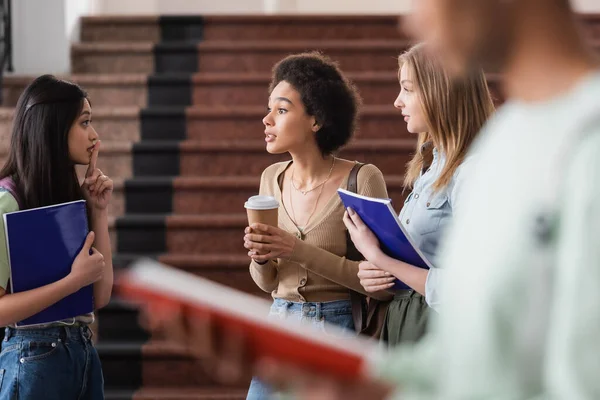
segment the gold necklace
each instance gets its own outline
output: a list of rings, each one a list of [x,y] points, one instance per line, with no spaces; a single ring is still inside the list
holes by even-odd
[[[329,172],[327,179],[318,186],[320,186],[320,190],[315,203],[313,207],[312,211],[304,225],[304,228],[299,227],[297,221],[293,204],[292,195],[290,190],[289,198],[290,206],[292,213],[292,221],[296,227],[298,231],[298,236],[302,241],[304,238],[304,229],[307,227],[315,212],[321,196],[324,188],[325,183],[329,180],[335,163],[335,158],[334,156],[332,167]],[[313,188],[313,190],[317,188]]]
[[[336,161],[336,157],[333,157],[333,162],[327,177],[324,181],[310,189],[306,190],[301,190],[296,186],[294,177],[295,171],[295,166],[294,166],[292,171],[291,182],[294,189],[299,192],[303,194],[301,195],[305,195],[308,193],[313,191],[318,188],[323,186],[329,179],[332,173]]]

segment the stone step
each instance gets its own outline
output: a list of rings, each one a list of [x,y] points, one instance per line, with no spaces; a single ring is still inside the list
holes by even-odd
[[[246,399],[247,389],[233,389],[221,387],[213,388],[195,388],[191,389],[173,388],[143,388],[139,390],[107,390],[105,393],[105,400],[242,400]]]
[[[156,258],[163,263],[233,288],[242,291],[264,298],[269,298],[271,295],[264,292],[256,286],[249,273],[249,269],[250,260],[246,254],[238,255],[230,253],[220,253],[208,252],[204,254],[180,254],[172,253],[162,254]]]
[[[167,216],[158,214],[127,214],[116,220],[116,227],[118,238],[117,252],[140,254],[160,252],[176,254],[198,254],[217,253],[237,255],[243,256],[246,252],[243,246],[244,227],[247,226],[245,214],[232,214],[234,215],[222,214],[196,215],[192,214],[174,215]]]
[[[168,140],[185,139],[205,141],[247,139],[253,137],[259,139],[264,139],[264,127],[262,120],[266,113],[266,99],[264,105],[228,107],[205,107],[197,106],[184,109],[180,107],[151,107],[141,111],[141,139],[146,140]],[[394,95],[387,105],[364,106],[361,110],[356,137],[373,139],[409,137],[414,136],[408,133],[400,111],[393,107]]]
[[[197,141],[185,141],[180,143],[180,168],[179,175],[186,176],[211,176],[244,175],[260,176],[263,170],[272,163],[289,159],[289,155],[271,155],[265,151],[264,142],[243,141],[239,141],[205,143]],[[339,156],[346,159],[375,164],[386,175],[396,175],[403,172],[406,164],[415,150],[416,140],[408,139],[374,139],[372,140],[356,140],[341,151]],[[136,152],[145,144],[139,143]],[[145,157],[151,157],[151,151]]]
[[[266,104],[268,97],[268,87],[271,77],[269,73],[216,73],[197,73],[192,76],[191,84],[189,76],[182,76],[165,74],[150,79],[150,90],[154,90],[155,95],[150,100],[150,104],[155,106],[186,105],[206,106],[210,107],[221,106],[254,106]],[[397,72],[385,72],[351,72],[346,75],[357,87],[365,105],[371,105],[392,104],[397,95],[399,88]]]
[[[150,257],[169,265],[199,276],[266,299],[270,298],[270,294],[261,291],[252,280],[248,270],[249,258],[245,255],[218,254],[209,252],[205,254],[170,254],[166,253],[152,255],[152,253],[144,254],[144,257]],[[98,311],[99,327],[95,338],[101,342],[146,342],[150,336],[140,325],[138,309],[114,296],[109,305]],[[132,262],[140,258],[139,254],[116,253],[113,257],[113,264],[117,274],[128,266]]]
[[[192,141],[175,142],[157,141],[143,141],[133,146],[135,176],[246,176],[250,175],[259,177],[263,170],[268,166],[273,163],[289,159],[287,155],[271,155],[265,151],[264,141],[238,141],[216,141],[212,142]],[[375,139],[371,140],[355,140],[339,153],[340,157],[367,163],[373,163],[379,167],[385,175],[395,175],[404,171],[404,167],[415,150],[416,141],[412,139]],[[123,157],[131,157],[124,154]]]
[[[296,53],[313,50],[319,50],[340,62],[341,69],[347,72],[356,71],[397,71],[397,56],[409,46],[409,42],[401,40],[315,41],[290,42],[282,41],[211,41],[198,44],[190,43],[164,43],[154,44],[150,42],[96,43],[83,43],[73,44],[71,51],[73,73],[144,73],[148,74],[164,72],[269,72],[275,63],[290,53]]]
[[[94,127],[103,141],[103,148],[110,142],[134,142],[140,140],[140,109],[137,107],[108,107],[104,106],[94,107],[92,109]],[[12,120],[15,108],[3,107],[0,110],[0,152],[4,151],[9,145],[12,127]]]
[[[216,254],[225,254],[242,257],[246,256],[247,251],[243,246],[244,228],[248,225],[246,215],[238,213],[234,214],[207,214],[201,215],[187,214],[166,216],[162,215],[131,214],[123,216],[116,221],[116,226],[118,238],[118,252],[141,254],[159,252],[181,256]],[[206,267],[200,271],[203,275],[223,272],[220,268],[216,271]],[[199,259],[190,259],[194,262]],[[227,261],[238,260],[235,258]],[[246,264],[250,261],[246,258]]]
[[[93,74],[69,75],[60,77],[79,84],[87,91],[95,110],[99,107],[129,107],[164,106],[188,106],[192,105],[206,107],[257,106],[265,103],[268,96],[267,91],[271,74],[239,73],[197,73],[190,78],[190,74],[160,74],[148,76],[144,74]],[[365,105],[388,105],[393,102],[399,89],[396,72],[366,73],[350,73],[347,77],[355,83]],[[3,78],[3,107],[15,107],[19,97],[24,89],[36,77],[30,76],[14,75]]]
[[[230,42],[206,42],[198,44],[199,54],[199,67],[198,71],[203,72],[266,72],[271,70],[274,64],[289,54],[318,50],[339,62],[342,71],[397,71],[397,56],[409,47],[410,43],[405,40],[367,40],[345,41],[314,40],[316,41],[296,42],[275,41],[263,42],[246,42],[242,41]]]
[[[249,197],[258,193],[259,185],[259,176],[222,176],[207,177],[183,176],[181,177],[135,177],[125,182],[126,189],[121,188],[122,191],[126,190],[126,207],[127,213],[139,213],[150,214],[163,213],[186,214],[215,214],[239,212],[240,208]],[[385,177],[389,194],[396,206],[402,204],[406,194],[403,189],[402,183],[403,179],[401,175],[389,175]],[[113,203],[118,198],[119,204],[117,210],[121,210],[120,201],[125,202],[125,194],[116,191],[113,195]],[[113,214],[118,217],[124,213],[117,214]]]
[[[147,103],[147,82],[148,78],[146,74],[77,74],[73,75],[61,75],[60,78],[68,80],[81,85],[86,91],[91,101],[95,112],[98,107],[144,107]],[[34,80],[37,76],[25,75],[11,75],[3,77],[2,81],[3,93],[3,107],[14,107],[17,103],[19,97],[26,86]]]
[[[204,142],[191,140],[182,142],[150,141],[136,143],[104,141],[97,166],[107,175],[117,181],[113,216],[121,215],[124,209],[123,186],[122,179],[130,178],[135,170],[136,177],[158,176],[169,177],[181,175],[186,176],[211,177],[218,176],[254,176],[258,178],[264,169],[272,163],[288,159],[288,155],[272,155],[266,152],[264,141],[224,141]],[[367,163],[373,163],[379,167],[385,175],[396,175],[404,171],[404,166],[414,151],[415,139],[381,139],[365,140],[353,140],[340,154],[340,157]],[[0,163],[4,163],[9,150],[5,147],[0,149]],[[77,166],[79,177],[84,175],[87,166]]]
[[[191,15],[187,16],[87,16],[82,18],[81,39],[86,42],[151,41],[155,42],[173,40],[274,40],[318,40],[322,38],[335,39],[350,39],[397,38],[402,35],[398,16],[333,16],[317,15],[308,17],[304,16],[229,15],[199,16]]]
[[[127,178],[131,176],[132,172],[132,164],[131,155],[133,144],[126,142],[103,142],[101,152],[96,166],[105,174],[114,179]],[[0,164],[3,165],[7,160],[8,150],[5,146],[0,148]],[[87,166],[77,166],[76,169],[79,177],[83,180]],[[116,211],[111,214],[118,215],[120,211]],[[117,207],[123,207],[121,204]]]
[[[147,41],[156,42],[170,40],[250,40],[318,40],[323,38],[332,39],[350,39],[397,38],[403,36],[402,28],[403,20],[394,15],[371,16],[281,15],[274,16],[260,15],[248,15],[198,16],[190,15],[188,16],[84,16],[81,21],[81,38],[83,42],[114,42]],[[578,14],[578,16],[586,33],[590,38],[600,38],[600,14]]]
[[[161,140],[170,141],[188,139],[195,139],[207,141],[234,139],[246,139],[253,133],[257,139],[264,137],[264,127],[262,120],[265,114],[265,107],[259,105],[255,106],[240,106],[233,109],[223,107],[154,107],[142,109],[135,107],[93,107],[93,125],[103,142],[102,154],[108,147],[142,140]],[[393,107],[393,99],[386,105],[364,106],[361,111],[356,137],[361,138],[394,138],[415,136],[408,133],[400,112]],[[0,157],[9,145],[12,126],[13,108],[0,108]]]
[[[97,338],[98,342],[113,342],[117,341],[134,342],[144,342],[148,340],[150,336],[145,330],[140,327],[138,309],[124,302],[113,296],[109,304],[105,307],[97,311],[98,319],[99,320]],[[118,270],[117,264],[119,260],[114,260],[115,269]]]
[[[237,72],[270,72],[274,64],[289,54],[315,50],[319,50],[340,63],[342,70],[346,72],[365,71],[382,71],[393,72],[397,71],[397,56],[408,48],[411,43],[405,40],[318,41],[288,41],[212,41],[199,43],[179,42],[165,42],[156,44],[149,42],[140,42],[78,43],[71,46],[72,69],[74,73],[141,73],[150,74],[154,73]],[[597,51],[600,47],[600,39],[592,39],[589,44]]]
[[[214,388],[217,384],[203,369],[199,362],[186,352],[184,348],[172,343],[163,341],[137,342],[100,342],[96,345],[103,367],[106,390],[120,390],[135,389],[141,386],[148,388],[161,388],[165,389],[174,388]],[[244,389],[247,385],[240,385]]]
[[[90,74],[68,75],[60,77],[79,84],[87,91],[95,110],[99,107],[115,107],[190,106],[212,107],[253,106],[264,104],[267,100],[267,90],[271,75],[267,73],[196,73],[190,78],[190,74],[159,74],[148,76],[144,74]],[[397,72],[387,72],[357,72],[346,75],[357,87],[365,105],[391,105],[398,94],[399,89]],[[23,90],[35,77],[26,75],[12,75],[3,78],[3,107],[14,107]],[[491,75],[489,81],[494,90],[498,85],[498,79]]]
[[[248,225],[242,204],[237,205],[238,210],[227,214],[175,214],[171,215],[153,214],[127,214],[117,219],[115,225],[118,239],[116,251],[120,253],[131,253],[135,254],[158,253],[176,254],[180,256],[218,254],[225,254],[237,257],[245,257],[247,252],[243,245],[244,228]],[[202,269],[202,274],[211,274],[216,272],[210,269]],[[335,201],[340,201],[335,194]],[[396,209],[400,209],[400,205],[396,205]],[[227,261],[238,260],[235,258]]]

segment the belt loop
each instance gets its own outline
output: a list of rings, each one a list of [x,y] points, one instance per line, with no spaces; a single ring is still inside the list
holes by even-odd
[[[79,328],[81,332],[83,337],[89,341],[90,341],[93,335],[93,331],[90,329],[88,325],[84,325]]]
[[[317,321],[320,321],[322,318],[322,309],[323,303],[320,302],[315,304],[315,317]]]
[[[4,341],[8,341],[11,338],[12,334],[12,329],[10,327],[6,327],[5,330],[5,334]]]
[[[69,342],[71,338],[71,333],[68,326],[62,326],[60,332],[60,336],[59,334],[60,340],[61,338],[63,342]]]

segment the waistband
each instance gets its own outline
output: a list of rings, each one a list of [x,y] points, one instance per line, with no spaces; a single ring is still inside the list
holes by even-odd
[[[420,298],[425,297],[421,295],[421,294],[414,290],[410,289],[404,289],[394,292],[394,299],[418,298]]]
[[[315,317],[320,318],[321,315],[328,314],[330,315],[335,314],[337,315],[342,314],[351,314],[351,304],[350,300],[341,300],[326,302],[294,302],[281,299],[274,299],[273,305],[271,310],[283,311],[297,313],[310,317]]]
[[[285,305],[291,308],[298,309],[302,308],[313,307],[318,308],[322,310],[326,310],[337,309],[349,306],[351,306],[351,300],[339,300],[324,302],[295,302],[277,298],[275,298],[273,303],[276,305]]]
[[[6,327],[4,341],[8,341],[12,337],[30,337],[54,339],[58,339],[63,341],[82,340],[91,340],[93,333],[87,324],[64,326],[55,326],[43,328],[20,328],[16,329],[11,327]]]

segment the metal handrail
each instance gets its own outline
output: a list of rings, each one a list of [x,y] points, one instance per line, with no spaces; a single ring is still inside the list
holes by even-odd
[[[11,0],[0,0],[0,104],[2,104],[3,96],[2,90],[3,86],[3,79],[4,71],[7,70],[10,72],[14,72],[12,48],[12,17],[11,13],[12,9],[11,4]]]

